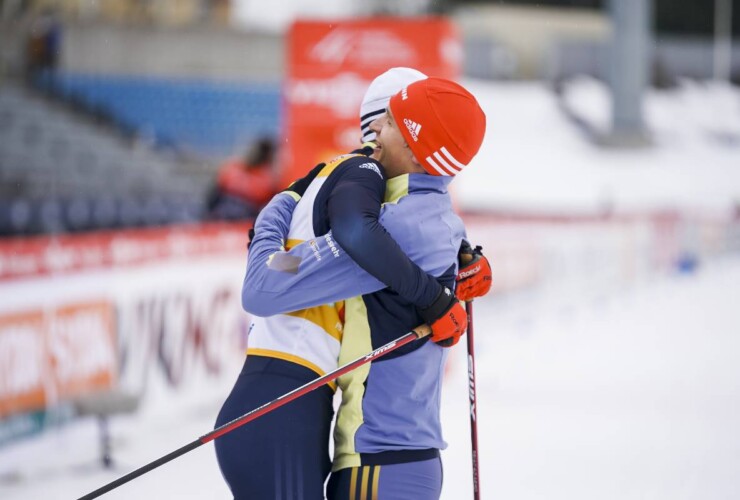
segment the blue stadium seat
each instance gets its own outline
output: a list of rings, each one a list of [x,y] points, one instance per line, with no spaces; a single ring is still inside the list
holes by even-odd
[[[22,199],[16,199],[12,200],[0,200],[0,236],[24,234],[30,232],[32,216],[32,205],[28,200]]]
[[[153,139],[160,145],[180,147],[212,157],[224,157],[232,154],[257,137],[268,135],[278,136],[280,128],[280,91],[278,85],[219,83],[197,80],[183,80],[59,73],[55,78],[54,87],[63,96],[73,96],[91,109],[104,110],[123,126]]]

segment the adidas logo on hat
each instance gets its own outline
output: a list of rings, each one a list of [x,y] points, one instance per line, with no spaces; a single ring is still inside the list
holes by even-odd
[[[477,154],[482,143],[486,127],[486,119],[485,114],[472,94],[460,85],[448,80],[432,77],[409,84],[390,99],[389,107],[394,117],[413,116],[415,120],[403,118],[404,127],[398,127],[418,163],[431,175],[454,176],[464,169]],[[420,137],[421,123],[423,123],[425,134]]]
[[[422,127],[421,125],[404,117],[403,121],[407,128],[414,142],[418,142],[418,135]]]

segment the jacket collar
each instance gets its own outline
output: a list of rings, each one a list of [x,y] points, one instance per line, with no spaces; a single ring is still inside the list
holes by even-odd
[[[412,193],[426,193],[433,192],[442,194],[447,193],[447,187],[453,178],[448,176],[435,176],[424,173],[415,173],[413,174],[404,174],[387,180],[386,185],[385,203],[396,203],[403,197]]]

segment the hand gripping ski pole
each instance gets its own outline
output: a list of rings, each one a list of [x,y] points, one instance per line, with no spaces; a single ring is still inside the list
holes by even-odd
[[[470,414],[472,457],[472,468],[473,490],[474,500],[480,500],[479,462],[478,449],[476,396],[475,365],[474,335],[473,320],[473,308],[472,301],[466,303],[466,309],[468,317],[467,342],[468,358],[468,378],[469,392]]]
[[[88,500],[96,498],[154,469],[211,441],[249,422],[286,404],[363,365],[371,362],[415,340],[423,338],[431,334],[431,328],[427,325],[421,325],[410,332],[380,347],[369,353],[279,397],[219,427],[188,444],[133,471],[79,498],[78,500]]]

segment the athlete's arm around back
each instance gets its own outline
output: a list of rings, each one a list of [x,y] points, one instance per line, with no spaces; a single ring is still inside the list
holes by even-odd
[[[354,156],[342,163],[332,175],[331,184],[327,181],[324,204],[313,215],[320,221],[325,220],[327,225],[322,228],[320,222],[314,224],[317,229],[332,230],[287,252],[281,249],[289,230],[293,210],[297,203],[297,196],[282,194],[275,197],[257,218],[242,294],[244,310],[260,316],[269,316],[332,302],[376,291],[388,286],[409,301],[422,308],[430,305],[442,292],[443,287],[411,261],[378,221],[385,190],[385,177],[382,165],[368,157]]]

